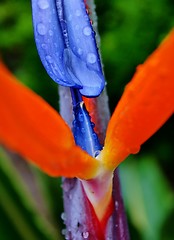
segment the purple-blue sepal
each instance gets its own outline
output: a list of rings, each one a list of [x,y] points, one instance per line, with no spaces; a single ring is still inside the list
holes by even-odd
[[[85,5],[83,0],[32,0],[32,7],[34,31],[37,48],[42,62],[49,76],[56,82],[61,85],[76,88],[78,88],[81,94],[90,97],[99,95],[105,86],[105,80],[102,71],[100,59],[95,39],[95,34],[92,28],[89,17],[86,11]]]

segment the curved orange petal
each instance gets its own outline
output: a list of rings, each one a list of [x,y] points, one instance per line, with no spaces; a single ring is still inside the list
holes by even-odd
[[[73,136],[70,129],[56,111],[47,104],[44,100],[29,89],[18,82],[16,80],[1,62],[0,63],[0,143],[4,144],[6,147],[18,153],[35,164],[48,174],[54,176],[60,176],[85,178],[91,178],[95,172],[99,164],[98,161],[89,156],[88,154],[75,145]]]
[[[101,156],[108,166],[112,168],[117,166],[122,161],[130,154],[138,152],[141,144],[145,142],[148,138],[158,130],[171,115],[174,109],[174,31],[172,31],[169,36],[165,39],[156,51],[147,59],[143,65],[139,66],[131,82],[127,85],[122,97],[117,106],[109,123],[106,135],[105,146]]]

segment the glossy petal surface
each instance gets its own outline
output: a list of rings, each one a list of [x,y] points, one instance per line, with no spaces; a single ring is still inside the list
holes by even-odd
[[[86,11],[85,5],[83,0],[74,0],[70,1],[56,0],[32,0],[32,7],[34,31],[37,48],[42,62],[49,76],[56,82],[61,85],[74,87],[80,89],[81,94],[91,97],[92,96],[98,96],[104,88],[105,82],[102,71],[98,52],[95,39],[95,34],[92,28],[89,17]]]
[[[94,123],[91,122],[91,119],[88,113],[84,104],[84,102],[80,102],[75,106],[74,107],[74,113],[73,130],[74,138],[77,145],[79,146],[91,155],[91,156],[96,157],[99,153],[99,152],[102,148],[99,142],[98,136],[97,135],[94,130]]]
[[[16,80],[5,67],[1,62],[0,64],[0,138],[0,142],[10,149],[18,153],[35,164],[48,174],[54,176],[66,176],[68,177],[91,178],[95,172],[99,164],[97,160],[94,159],[75,145],[72,134],[69,128],[57,112],[53,109],[41,98],[29,89],[18,82]]]
[[[115,110],[109,123],[106,135],[105,146],[101,156],[102,160],[105,161],[108,167],[114,168],[130,154],[138,152],[142,143],[143,143],[157,131],[172,114],[174,110],[174,31],[172,31],[155,52],[146,60],[144,64],[138,67],[137,71],[132,80],[126,87],[122,97]]]

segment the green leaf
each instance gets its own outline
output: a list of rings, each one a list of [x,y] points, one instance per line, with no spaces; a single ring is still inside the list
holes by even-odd
[[[14,230],[14,237],[19,236],[21,237],[16,239],[29,240],[36,240],[40,239],[45,240],[58,239],[62,239],[59,228],[55,229],[53,222],[50,217],[52,213],[49,214],[46,220],[47,206],[45,205],[42,207],[46,208],[41,212],[36,203],[35,199],[32,194],[27,185],[31,184],[30,180],[30,175],[26,182],[26,175],[26,171],[19,173],[18,168],[21,170],[18,166],[14,167],[13,161],[11,161],[9,157],[1,147],[0,150],[0,179],[1,177],[0,186],[0,209],[2,208],[6,218],[5,220],[9,225],[3,226],[7,229],[0,230],[0,237],[4,235],[3,239],[9,239],[4,236],[9,230],[9,226],[10,224]],[[38,185],[37,178],[33,178],[36,180],[32,184]],[[36,191],[35,195],[39,194]],[[2,218],[1,221],[4,221]],[[45,203],[44,202],[39,204]],[[43,212],[46,211],[46,213]]]
[[[139,232],[144,240],[160,240],[162,228],[169,215],[173,209],[174,195],[170,188],[168,183],[159,167],[157,162],[155,158],[151,156],[141,157],[142,158],[134,157],[136,158],[130,157],[126,162],[121,165],[120,169],[123,194],[129,217],[132,222],[134,226]]]

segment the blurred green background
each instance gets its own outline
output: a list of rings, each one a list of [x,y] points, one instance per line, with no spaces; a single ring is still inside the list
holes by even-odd
[[[101,51],[103,60],[111,111],[113,111],[124,89],[125,84],[130,80],[134,73],[137,65],[143,62],[146,58],[158,45],[174,25],[174,0],[112,0],[108,1],[96,0],[99,32],[101,37]],[[174,240],[174,195],[173,152],[172,117],[148,142],[143,145],[140,153],[134,157],[130,157],[121,165],[120,170],[124,198],[128,219],[131,239],[140,240]],[[4,240],[15,239],[21,240],[50,239],[62,239],[61,234],[63,226],[60,215],[63,211],[60,179],[53,179],[46,176],[34,168],[21,161],[19,157],[0,148],[0,239]],[[0,5],[0,56],[13,73],[23,82],[48,101],[54,108],[58,109],[57,85],[49,79],[39,60],[34,41],[32,26],[30,1],[24,0],[1,0]]]

